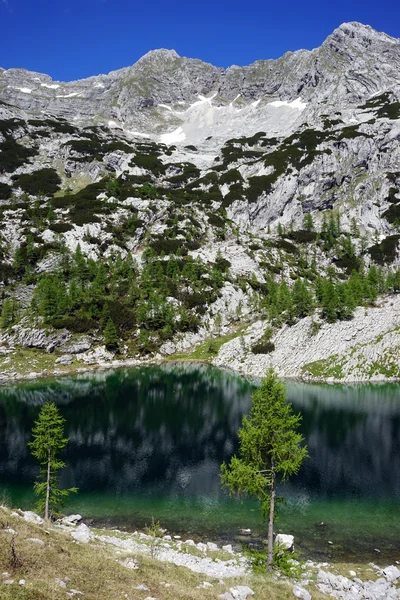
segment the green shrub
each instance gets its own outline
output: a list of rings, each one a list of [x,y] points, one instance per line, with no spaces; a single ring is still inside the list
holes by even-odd
[[[163,251],[166,254],[175,254],[178,249],[182,249],[185,244],[185,241],[181,239],[171,239],[160,236],[154,239],[149,243],[149,247],[152,248],[159,256]]]
[[[393,203],[382,215],[382,217],[386,218],[389,223],[395,224],[399,224],[400,222],[400,203],[396,203],[396,204]]]
[[[306,230],[298,230],[296,231],[290,232],[287,236],[287,237],[296,242],[301,243],[310,243],[316,240],[318,236],[317,232]]]
[[[295,245],[291,244],[291,243],[284,239],[279,239],[272,243],[275,247],[283,250],[288,253],[294,254],[298,254],[298,250]]]
[[[54,319],[53,318],[52,323],[53,327],[60,329],[66,328],[73,333],[83,333],[88,332],[96,328],[96,323],[92,318],[85,317],[78,315],[71,315],[60,318]]]
[[[385,266],[383,265],[393,263],[396,257],[399,245],[400,235],[392,235],[387,237],[378,244],[373,245],[367,250],[371,257],[373,261],[380,265]]]
[[[55,192],[59,190],[60,186],[61,180],[56,171],[51,168],[44,168],[29,174],[22,174],[15,180],[14,187],[19,187],[24,191],[35,196],[42,194],[46,196],[53,196]]]
[[[15,118],[9,119],[0,120],[0,134],[4,137],[10,137],[12,132],[22,127],[25,128],[27,124],[23,120]]]
[[[251,349],[252,353],[257,354],[267,354],[275,350],[275,346],[273,342],[269,341],[259,341],[253,345]]]
[[[223,228],[225,227],[225,220],[220,216],[216,214],[209,214],[208,217],[208,224],[214,227]]]
[[[98,138],[90,140],[70,140],[63,145],[70,147],[72,151],[78,154],[84,155],[91,158],[96,158],[101,159],[102,153],[102,149],[100,141]]]
[[[220,183],[223,184],[230,184],[239,182],[243,182],[243,178],[238,169],[230,169],[225,173],[221,175],[220,179]]]
[[[12,187],[7,184],[0,182],[0,199],[5,200],[9,199],[11,197],[12,193]]]
[[[58,133],[73,134],[80,132],[77,128],[62,120],[54,120],[46,119],[42,120],[36,119],[28,120],[29,125],[37,128],[42,127],[49,128]]]
[[[150,171],[156,176],[164,174],[166,169],[162,162],[155,153],[151,154],[144,154],[138,153],[132,158],[131,164],[135,165],[139,167]]]
[[[53,223],[49,225],[49,229],[56,233],[65,233],[73,229],[73,225],[71,223],[65,222],[56,222],[58,223]]]
[[[38,154],[37,150],[33,148],[27,148],[12,139],[7,139],[0,143],[0,172],[4,172],[9,173],[13,172],[28,161],[28,159]]]
[[[252,353],[257,354],[267,354],[275,350],[275,346],[271,339],[273,331],[270,327],[266,329],[263,335],[251,348]]]

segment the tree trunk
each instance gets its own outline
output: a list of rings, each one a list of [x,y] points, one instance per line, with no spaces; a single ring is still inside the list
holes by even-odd
[[[48,453],[48,457],[47,478],[46,494],[45,509],[45,514],[44,516],[46,520],[49,518],[49,506],[50,486],[50,473],[51,475],[50,466],[50,461],[51,455],[49,449]]]
[[[267,571],[272,567],[273,559],[273,530],[274,520],[275,498],[275,491],[276,493],[275,484],[275,477],[274,466],[272,463],[271,472],[271,482],[270,501],[270,505],[268,525],[268,538],[267,561]]]

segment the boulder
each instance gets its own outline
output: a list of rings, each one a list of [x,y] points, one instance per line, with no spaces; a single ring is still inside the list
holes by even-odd
[[[240,585],[230,588],[229,592],[226,592],[223,594],[218,595],[218,598],[222,600],[246,600],[248,596],[254,596],[254,591],[247,586]]]
[[[38,545],[43,546],[45,545],[44,541],[38,538],[34,538],[35,537],[31,538],[27,538],[26,541],[29,541]]]
[[[88,339],[83,339],[85,340],[81,340],[74,343],[70,343],[63,348],[63,349],[66,353],[73,354],[79,354],[85,352],[86,352],[91,349],[92,344],[91,343]]]
[[[280,546],[289,551],[292,552],[294,551],[294,537],[293,535],[283,534],[277,534],[275,540],[275,544]]]
[[[309,592],[302,587],[298,585],[295,585],[292,590],[295,597],[300,599],[303,600],[312,600],[312,598]]]
[[[71,534],[74,539],[83,543],[88,543],[90,539],[90,530],[86,525],[82,523],[76,529],[71,532]]]
[[[39,524],[43,524],[43,520],[40,516],[35,513],[31,511],[23,511],[23,519],[29,522]]]
[[[77,525],[79,521],[83,520],[82,519],[82,516],[78,514],[74,514],[76,515],[71,515],[64,517],[61,519],[61,523],[65,524],[66,525]]]
[[[393,582],[400,578],[400,570],[397,566],[392,565],[385,568],[384,568],[382,572],[384,576],[389,582]]]
[[[219,549],[217,544],[211,542],[207,542],[207,549],[211,551],[218,551]]]
[[[72,355],[68,354],[65,354],[60,357],[56,359],[55,363],[58,364],[68,366],[66,365],[71,365],[73,361],[73,359]]]

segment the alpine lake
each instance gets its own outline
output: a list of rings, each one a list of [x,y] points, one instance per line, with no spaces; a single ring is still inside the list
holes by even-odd
[[[38,468],[27,447],[40,406],[47,400],[55,401],[66,420],[66,432],[69,442],[63,456],[67,464],[61,475],[62,487],[78,486],[79,493],[70,497],[65,508],[65,514],[80,513],[88,524],[134,530],[156,520],[172,534],[194,539],[230,542],[260,542],[267,531],[256,502],[232,498],[220,487],[219,466],[237,451],[237,432],[244,414],[249,411],[251,394],[257,383],[230,372],[195,363],[167,364],[103,371],[0,386],[0,494],[14,507],[33,509],[35,501],[32,490]],[[313,385],[288,382],[287,392],[296,412],[303,413],[302,429],[310,454],[298,476],[278,489],[283,500],[279,503],[275,531],[294,534],[296,547],[304,558],[335,561],[371,561],[388,564],[400,559],[400,384],[362,385]],[[239,530],[251,528],[252,537],[240,535]]]

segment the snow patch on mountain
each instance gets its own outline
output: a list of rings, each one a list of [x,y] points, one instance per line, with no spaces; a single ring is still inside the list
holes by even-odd
[[[183,130],[182,127],[178,127],[177,129],[172,132],[164,134],[160,136],[160,142],[167,144],[172,144],[181,142],[185,140],[186,139],[186,135]]]
[[[291,108],[300,110],[301,111],[305,109],[308,103],[304,103],[301,99],[302,98],[298,98],[291,102],[284,100],[285,101],[280,101],[280,100],[269,103],[270,106],[279,107],[283,106],[287,106]]]

